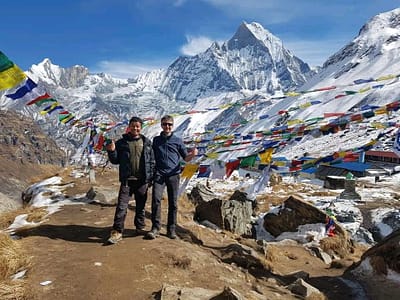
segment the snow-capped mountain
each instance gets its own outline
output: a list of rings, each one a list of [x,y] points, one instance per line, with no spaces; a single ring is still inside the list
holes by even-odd
[[[188,101],[194,101],[200,98],[217,95],[223,92],[232,92],[246,90],[256,91],[271,94],[281,90],[295,89],[306,81],[306,76],[310,74],[310,69],[308,65],[285,49],[281,40],[276,37],[257,23],[242,23],[232,38],[220,46],[216,41],[204,53],[191,57],[180,57],[168,68],[160,89],[172,98]]]
[[[354,111],[366,104],[383,105],[397,100],[400,93],[397,75],[390,81],[384,81],[381,88],[367,88],[375,83],[354,84],[359,79],[377,78],[391,74],[398,75],[400,68],[400,25],[400,8],[376,16],[363,26],[356,38],[328,59],[315,75],[307,64],[283,47],[283,43],[258,23],[242,23],[232,38],[221,45],[215,42],[204,52],[192,57],[179,57],[165,70],[155,70],[127,80],[113,78],[106,74],[90,74],[87,68],[80,66],[63,68],[53,64],[47,59],[27,71],[27,75],[44,88],[66,108],[80,119],[91,119],[95,121],[122,121],[134,115],[157,118],[166,113],[178,113],[175,130],[183,136],[225,126],[225,133],[237,132],[243,134],[265,130],[293,119],[303,120],[329,113]],[[0,99],[0,108],[12,108],[33,116],[62,146],[68,148],[72,141],[76,147],[83,136],[81,131],[59,123],[56,117],[48,115],[44,121],[37,108],[27,107],[24,103],[8,99],[3,95]],[[333,90],[308,93],[295,97],[278,98],[290,91],[310,91],[333,85]],[[144,132],[150,136],[157,134],[160,126],[149,126]],[[338,94],[348,91],[356,92],[362,89],[367,91],[336,99]],[[222,106],[245,101],[254,101],[253,105]],[[310,106],[302,105],[313,100],[319,100],[319,104]],[[283,120],[280,114],[282,110],[291,111]],[[202,112],[194,114],[184,114],[189,110]],[[241,124],[231,128],[232,123]]]

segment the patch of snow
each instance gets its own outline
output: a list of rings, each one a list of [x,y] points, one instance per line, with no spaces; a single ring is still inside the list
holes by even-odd
[[[295,232],[285,232],[276,237],[276,240],[279,241],[286,239],[289,239],[297,241],[302,244],[305,244],[310,242],[310,238],[312,237],[312,241],[314,242],[318,242],[322,239],[326,237],[325,224],[319,223],[315,223],[317,224],[307,224],[298,226],[298,230]]]

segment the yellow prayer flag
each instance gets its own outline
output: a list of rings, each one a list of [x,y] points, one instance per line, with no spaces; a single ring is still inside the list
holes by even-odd
[[[70,114],[69,116],[62,120],[60,122],[64,124],[66,123],[73,118],[74,118],[74,115]]]
[[[14,64],[12,67],[1,72],[0,73],[0,90],[10,89],[10,88],[14,87],[26,78],[26,76],[22,70],[17,66]]]
[[[289,120],[287,121],[287,125],[290,126],[297,124],[299,124],[303,123],[303,121],[298,119],[292,119],[294,120]]]
[[[209,153],[207,153],[206,156],[211,159],[217,159],[219,155],[219,153],[213,152]]]
[[[375,115],[379,115],[388,113],[387,112],[387,110],[386,106],[378,108],[374,111],[375,113]]]
[[[359,93],[363,93],[370,90],[372,88],[370,87],[365,87],[367,88],[363,88],[358,91]]]
[[[385,129],[386,127],[383,123],[379,122],[373,122],[372,121],[371,126],[377,129]]]
[[[198,165],[196,164],[186,164],[183,171],[181,175],[182,178],[191,178],[197,170],[198,169]]]
[[[292,97],[301,95],[301,93],[295,92],[291,91],[293,92],[288,92],[283,95],[287,96]]]
[[[302,104],[301,104],[298,106],[302,109],[309,107],[312,105],[311,102],[307,102]]]
[[[287,164],[287,162],[285,161],[273,161],[273,165],[276,166],[286,166]]]
[[[267,164],[271,162],[273,150],[274,150],[273,148],[269,148],[264,151],[266,152],[260,153],[259,154],[261,164]]]
[[[45,115],[47,113],[51,110],[55,108],[55,107],[59,105],[59,104],[58,102],[54,102],[52,105],[45,110],[40,111],[41,116],[42,115]]]
[[[388,75],[382,76],[376,79],[376,81],[382,81],[391,79],[396,78],[396,75],[390,75],[392,74]]]

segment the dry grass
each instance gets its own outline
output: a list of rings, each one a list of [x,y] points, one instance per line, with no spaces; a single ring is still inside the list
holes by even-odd
[[[31,267],[31,257],[27,255],[18,242],[13,240],[6,234],[0,232],[0,299],[10,300],[13,299],[33,299],[26,288],[23,280],[17,280],[11,281],[9,277],[20,271],[27,269]]]
[[[3,300],[30,300],[34,299],[34,297],[30,290],[26,288],[26,283],[22,280],[16,280],[12,281],[8,280],[9,281],[0,282],[0,298]]]
[[[47,214],[47,212],[45,208],[30,207],[25,207],[27,208],[22,208],[12,211],[1,214],[0,215],[0,230],[3,230],[9,227],[14,221],[16,216],[23,214],[27,214],[27,221],[30,222],[34,222],[36,223],[42,221]]]
[[[341,257],[345,257],[354,250],[348,243],[345,237],[342,236],[338,234],[337,235],[333,237],[329,237],[325,238],[320,241],[320,245],[323,250],[324,251],[328,253],[328,254],[333,252],[337,254]]]
[[[309,296],[305,297],[305,300],[327,300],[327,297],[321,293],[311,293]]]
[[[2,281],[8,279],[12,275],[18,272],[31,266],[31,257],[27,255],[18,242],[11,239],[7,234],[0,232],[0,278]]]

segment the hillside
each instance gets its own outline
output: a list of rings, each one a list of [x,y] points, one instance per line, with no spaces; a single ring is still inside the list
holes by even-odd
[[[43,133],[40,127],[34,123],[32,119],[12,111],[2,111],[0,113],[0,125],[1,129],[0,136],[0,145],[1,149],[0,156],[0,176],[1,180],[0,191],[0,212],[16,208],[21,205],[21,193],[32,183],[49,174],[53,174],[65,161],[65,157],[64,153],[49,136]]]

